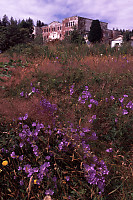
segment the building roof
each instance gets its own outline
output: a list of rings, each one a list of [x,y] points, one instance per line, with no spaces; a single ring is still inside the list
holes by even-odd
[[[119,35],[114,39],[112,40],[114,41],[118,41],[123,40],[123,35]]]

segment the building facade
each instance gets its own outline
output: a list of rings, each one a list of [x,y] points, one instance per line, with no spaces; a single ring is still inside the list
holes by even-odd
[[[41,33],[43,37],[43,41],[51,41],[57,39],[62,40],[66,37],[64,36],[69,36],[72,30],[73,31],[75,27],[84,37],[84,38],[88,38],[88,34],[90,30],[91,25],[93,20],[91,19],[86,18],[77,16],[73,16],[71,17],[65,18],[61,21],[63,22],[54,21],[49,24],[50,25],[46,25],[42,27],[41,28],[41,32],[39,27],[37,27],[35,28],[39,30],[37,31],[36,29],[36,34],[37,36],[37,32]],[[108,23],[104,22],[100,22],[101,27],[103,32],[103,42],[105,42],[105,43],[110,41],[118,35],[121,33],[116,33],[116,31],[114,30],[109,30],[108,27]]]

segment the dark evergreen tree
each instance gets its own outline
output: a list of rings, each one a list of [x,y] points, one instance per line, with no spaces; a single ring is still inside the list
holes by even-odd
[[[88,37],[88,40],[93,43],[100,42],[101,42],[103,35],[101,27],[99,20],[93,20],[91,25],[90,30]]]
[[[9,44],[7,36],[7,27],[3,26],[0,26],[0,51],[2,51],[6,50],[9,46]]]
[[[13,46],[19,43],[20,43],[21,38],[20,35],[20,31],[18,25],[17,20],[14,20],[13,17],[11,17],[9,25],[7,27],[7,37],[9,46]]]
[[[45,25],[44,23],[39,20],[37,20],[36,26],[39,27],[41,27]]]
[[[3,26],[7,27],[9,24],[9,20],[7,16],[5,14],[2,19],[2,26]]]

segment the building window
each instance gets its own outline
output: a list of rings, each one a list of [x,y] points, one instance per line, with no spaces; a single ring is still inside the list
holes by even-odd
[[[60,25],[60,29],[61,31],[61,27]]]
[[[60,33],[60,37],[61,39],[61,35]]]
[[[71,21],[71,26],[73,26],[72,23]]]
[[[48,39],[48,34],[47,37]]]
[[[55,28],[54,26],[54,30],[55,32]]]
[[[70,23],[69,21],[69,25],[70,27]]]
[[[59,31],[59,26],[58,29]]]
[[[53,27],[52,30],[53,32]]]
[[[44,32],[46,32],[46,29],[44,29]]]
[[[48,33],[48,28],[47,31]]]
[[[49,27],[49,31],[50,33],[50,29]]]
[[[73,27],[74,25],[74,20],[73,22]]]
[[[68,23],[66,23],[65,26],[68,27]]]

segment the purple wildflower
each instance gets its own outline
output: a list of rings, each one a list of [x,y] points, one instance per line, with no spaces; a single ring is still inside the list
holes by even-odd
[[[70,180],[69,176],[66,176],[65,178],[68,182]]]
[[[106,148],[106,152],[112,152],[114,150],[111,148],[107,149]]]
[[[124,99],[125,98],[119,98],[120,103],[122,103]]]
[[[21,142],[19,145],[21,149],[23,146],[25,144]]]
[[[128,97],[128,95],[123,95],[123,97]]]
[[[24,96],[24,92],[22,91],[20,94],[20,96],[24,97],[22,96]]]
[[[89,104],[88,107],[91,108],[92,106],[92,104]]]
[[[115,122],[117,123],[118,122],[118,118],[115,118]]]
[[[34,122],[33,121],[32,126],[36,126],[36,122]]]
[[[28,115],[27,112],[23,118],[23,120],[26,120],[28,117]]]
[[[114,100],[115,99],[114,96],[110,96],[111,100]]]
[[[22,169],[22,167],[20,165],[18,168],[18,171],[21,171]]]
[[[86,135],[85,134],[84,132],[80,132],[80,136],[82,137]]]
[[[74,83],[70,88],[70,94],[71,96],[74,92],[74,88],[73,90],[74,86]]]
[[[24,185],[24,184],[23,180],[20,180],[20,184],[21,186]]]
[[[45,159],[50,160],[50,156],[46,156]]]
[[[19,160],[22,161],[23,159],[23,155],[21,155],[20,157],[19,155]]]
[[[25,164],[23,170],[27,173],[29,173],[31,169],[31,165],[27,164],[26,166]]]
[[[35,93],[36,91],[35,87],[32,87],[32,92]]]
[[[53,195],[54,193],[54,191],[50,189],[46,190],[45,194],[48,195]]]
[[[95,132],[93,132],[91,136],[88,138],[91,140],[97,140],[98,137],[97,136]]]
[[[133,109],[133,104],[131,100],[126,106],[126,108],[128,108]]]
[[[17,158],[17,155],[15,155],[15,152],[13,152],[9,155],[14,159]]]
[[[128,114],[128,111],[124,109],[123,110],[122,114],[124,115]]]
[[[90,99],[90,103],[92,103],[96,105],[97,106],[98,105],[98,101],[94,100],[95,99]]]
[[[55,182],[57,181],[57,179],[55,175],[52,180]]]

